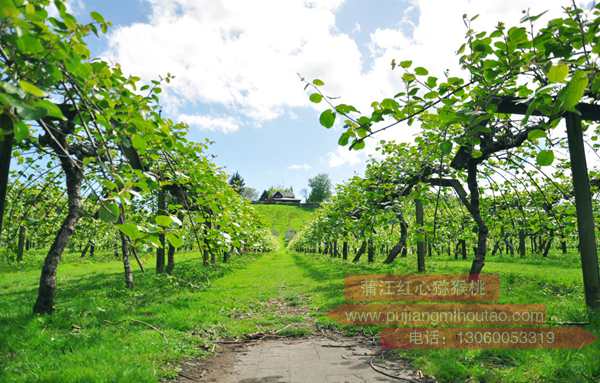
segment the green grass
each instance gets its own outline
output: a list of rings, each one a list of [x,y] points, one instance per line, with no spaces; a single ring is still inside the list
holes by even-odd
[[[600,382],[600,341],[580,350],[450,350],[396,351],[400,356],[410,359],[416,367],[444,382]],[[581,271],[578,265],[566,257],[562,266],[558,257],[551,260],[549,265],[540,264],[539,259],[531,258],[510,263],[505,258],[495,257],[486,261],[485,272],[499,274],[501,282],[500,303],[540,303],[546,305],[548,318],[553,322],[587,321],[582,290]],[[399,258],[394,265],[372,264],[352,264],[320,255],[294,254],[297,264],[311,275],[315,282],[313,289],[308,291],[319,296],[323,305],[321,313],[334,308],[343,302],[343,276],[350,274],[368,274],[372,273],[399,274],[413,273],[416,268],[415,257]],[[455,273],[467,273],[471,262],[440,257],[427,257],[428,273],[450,274]],[[325,326],[332,326],[351,333],[358,332],[377,333],[378,327],[339,326],[321,315],[318,322]],[[600,336],[600,323],[596,321],[588,327],[596,336]]]
[[[234,258],[229,264],[203,267],[199,255],[192,253],[176,254],[177,263],[173,276],[156,275],[152,267],[152,254],[145,257],[147,273],[135,272],[135,290],[125,290],[121,262],[113,259],[110,254],[99,254],[93,259],[81,259],[78,253],[66,254],[59,268],[55,313],[51,316],[32,316],[31,311],[36,295],[40,269],[44,251],[30,252],[22,265],[0,265],[0,382],[154,382],[161,378],[175,376],[181,359],[197,355],[207,355],[214,340],[225,337],[235,337],[254,332],[275,331],[285,327],[285,333],[299,335],[307,333],[305,318],[277,311],[269,301],[275,299],[293,306],[304,305],[303,287],[310,282],[295,271],[293,260],[282,250],[261,256],[249,254]],[[260,206],[258,210],[265,211],[271,225],[283,232],[289,228],[297,230],[310,213],[302,209],[284,206]]]
[[[208,356],[216,339],[260,332],[277,331],[286,335],[304,335],[312,330],[307,315],[294,309],[307,307],[318,324],[342,329],[350,333],[359,331],[376,334],[377,328],[342,327],[330,321],[324,314],[343,302],[343,277],[349,274],[380,273],[412,273],[416,266],[414,257],[401,258],[393,265],[352,264],[318,255],[294,253],[282,248],[276,251],[261,255],[244,254],[225,265],[202,267],[199,255],[192,253],[178,254],[174,276],[155,275],[153,270],[135,273],[136,287],[133,291],[124,288],[121,263],[107,255],[95,261],[78,259],[77,254],[68,254],[59,268],[57,304],[55,315],[39,317],[31,315],[31,307],[35,298],[41,255],[31,256],[23,266],[5,265],[0,266],[0,382],[156,382],[161,379],[175,376],[182,359],[194,356]],[[586,382],[600,380],[600,345],[596,343],[581,350],[489,351],[480,350],[466,351],[462,350],[397,352],[411,360],[415,366],[445,382]],[[542,303],[547,305],[549,317],[557,321],[583,321],[585,317],[579,268],[572,255],[568,258],[552,257],[545,263],[536,258],[517,259],[512,263],[503,258],[491,258],[484,270],[500,274],[502,286],[500,303]],[[284,231],[297,228],[310,217],[311,212],[290,206],[257,206],[282,241]],[[428,273],[465,273],[469,267],[469,262],[438,257],[427,258]],[[588,326],[596,335],[600,335],[600,325]],[[145,264],[152,265],[152,257],[146,255]]]
[[[291,235],[299,230],[307,224],[311,219],[315,210],[314,208],[308,208],[293,206],[257,204],[254,206],[257,211],[271,230],[274,236],[284,241],[291,239]]]

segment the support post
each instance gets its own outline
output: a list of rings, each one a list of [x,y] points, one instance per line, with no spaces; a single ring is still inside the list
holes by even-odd
[[[421,199],[415,199],[415,210],[417,231],[418,235],[417,240],[417,254],[418,272],[425,272],[425,261],[426,245],[424,239],[424,217],[423,204]]]
[[[581,119],[576,113],[567,113],[565,117],[566,122],[572,177],[574,189],[580,252],[584,286],[586,305],[593,310],[600,310],[600,274],[597,254],[593,212],[589,178],[586,161]]]

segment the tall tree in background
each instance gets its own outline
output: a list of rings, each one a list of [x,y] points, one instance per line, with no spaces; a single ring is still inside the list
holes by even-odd
[[[250,187],[244,186],[246,187],[243,187],[240,193],[242,197],[243,197],[251,201],[257,200],[258,198],[258,194],[257,190],[251,187]]]
[[[324,201],[330,198],[332,194],[331,189],[331,182],[328,175],[323,173],[316,176],[310,179],[309,180],[310,193],[308,197],[307,202],[319,203]]]
[[[229,182],[230,186],[239,194],[241,194],[244,189],[245,185],[245,182],[241,175],[237,171],[230,177]]]

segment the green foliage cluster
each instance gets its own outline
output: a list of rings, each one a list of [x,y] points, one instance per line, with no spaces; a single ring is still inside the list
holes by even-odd
[[[571,246],[580,246],[587,306],[600,311],[600,281],[594,224],[598,202],[594,197],[598,184],[596,172],[587,173],[586,146],[597,151],[600,111],[596,105],[600,97],[599,45],[600,5],[592,4],[588,10],[574,4],[564,7],[562,16],[540,23],[545,13],[535,15],[526,10],[518,26],[508,26],[501,21],[492,31],[478,31],[472,26],[477,18],[464,16],[467,37],[456,53],[465,76],[454,76],[447,72],[441,77],[409,60],[391,61],[391,70],[398,73],[403,85],[396,95],[372,102],[370,112],[325,95],[325,82],[318,78],[305,84],[311,102],[327,104],[320,117],[320,124],[329,129],[340,119],[343,127],[338,143],[352,150],[362,150],[370,138],[385,130],[415,125],[419,132],[411,144],[381,143],[382,161],[371,161],[364,177],[350,180],[295,242],[296,248],[311,252],[325,251],[338,256],[338,242],[367,244],[370,261],[375,250],[373,240],[381,244],[391,263],[399,250],[406,251],[406,229],[413,200],[432,202],[424,223],[415,224],[407,234],[417,243],[426,243],[429,253],[459,251],[465,256],[474,247],[470,274],[474,279],[482,271],[489,248],[493,254],[502,251],[525,255],[527,245],[533,253],[547,255],[552,246],[559,245],[564,253]],[[567,137],[557,131],[563,119],[567,126]]]
[[[248,202],[228,185],[226,175],[204,155],[206,144],[187,140],[187,126],[162,116],[159,98],[163,89],[174,78],[170,75],[144,83],[139,77],[126,75],[119,66],[92,56],[85,39],[106,32],[110,25],[99,13],[92,12],[92,22],[85,24],[79,23],[62,0],[53,1],[58,15],[52,16],[48,13],[49,1],[2,0],[0,10],[0,116],[2,120],[0,141],[19,166],[9,190],[6,207],[2,196],[2,213],[9,212],[10,224],[6,242],[10,243],[16,227],[26,225],[35,233],[29,242],[35,247],[50,246],[42,281],[55,278],[57,262],[75,230],[80,239],[91,240],[106,248],[119,247],[122,252],[128,287],[134,286],[128,256],[136,248],[174,249],[195,245],[207,258],[270,248],[269,237]],[[52,310],[47,304],[35,310],[44,312]],[[52,283],[46,285],[47,293],[52,291]]]

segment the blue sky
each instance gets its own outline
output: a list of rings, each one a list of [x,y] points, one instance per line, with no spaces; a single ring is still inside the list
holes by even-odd
[[[322,172],[329,173],[336,183],[361,170],[361,165],[352,166],[346,165],[331,167],[328,162],[327,153],[335,150],[338,132],[324,130],[318,123],[318,111],[310,107],[297,107],[275,119],[255,124],[248,120],[248,125],[232,133],[224,133],[220,131],[210,131],[191,128],[191,138],[199,140],[207,138],[215,142],[210,149],[210,153],[216,155],[215,161],[229,172],[238,171],[244,176],[248,184],[259,191],[272,185],[292,186],[299,196],[301,189],[307,187],[308,178]],[[351,0],[343,3],[335,12],[335,27],[340,32],[353,37],[365,59],[362,66],[369,67],[369,35],[378,28],[401,26],[401,17],[407,6],[406,1],[386,0],[379,0],[377,7],[373,8],[373,2],[362,0]],[[74,6],[76,12],[85,18],[93,10],[98,11],[114,24],[112,30],[136,23],[148,23],[151,17],[152,4],[145,0],[86,0]],[[187,102],[177,111],[188,114],[204,113],[208,112],[226,116],[228,109],[215,103]],[[95,55],[101,55],[109,48],[108,37],[101,38],[88,41]],[[296,85],[302,89],[301,82]]]
[[[528,6],[540,10],[559,7],[542,0],[521,1],[421,0],[122,0],[71,0],[72,8],[85,21],[91,11],[98,11],[114,24],[107,36],[89,41],[94,54],[122,64],[124,70],[148,80],[168,71],[176,75],[176,80],[164,93],[165,112],[172,118],[189,122],[191,139],[201,140],[207,138],[215,142],[208,151],[216,156],[215,161],[229,172],[239,171],[249,185],[260,191],[272,185],[292,186],[298,196],[310,177],[325,172],[337,183],[363,170],[366,157],[373,153],[373,145],[363,153],[350,153],[336,146],[340,127],[328,131],[318,125],[318,117],[321,107],[309,104],[297,75],[325,80],[329,93],[366,109],[370,101],[393,94],[399,85],[398,76],[390,70],[390,60],[410,58],[438,73],[446,69],[459,71],[453,51],[460,45],[464,31],[461,18],[462,13],[483,14],[481,28],[489,28],[499,20],[517,23],[521,8]],[[410,141],[414,132],[405,126],[380,138]]]

